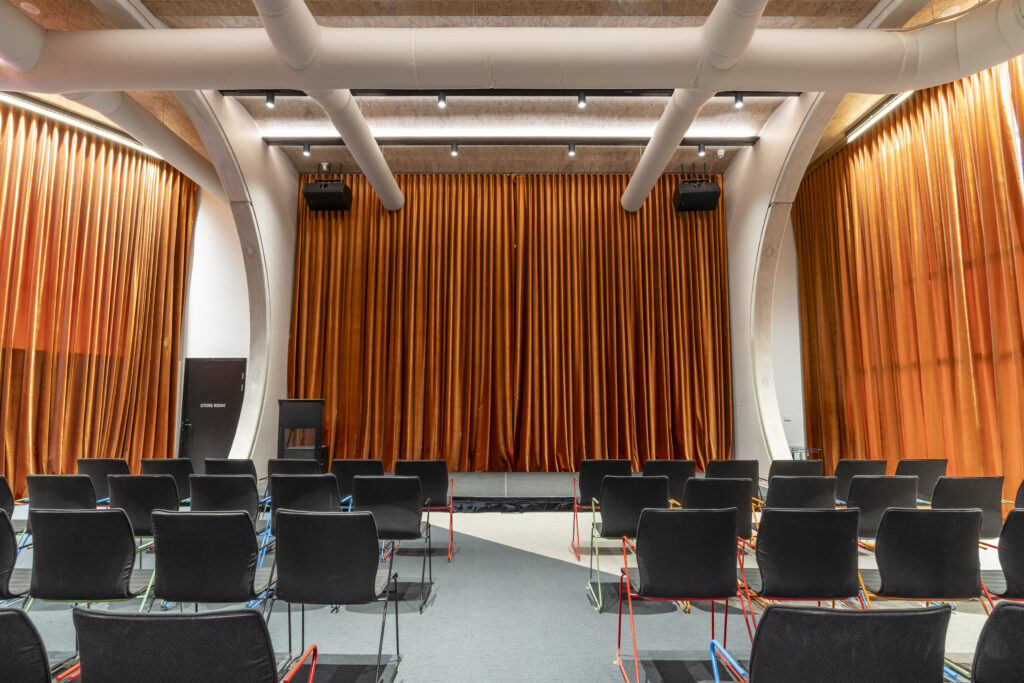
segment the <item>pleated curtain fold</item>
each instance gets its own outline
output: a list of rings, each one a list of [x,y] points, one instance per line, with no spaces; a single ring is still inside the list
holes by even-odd
[[[344,175],[354,194],[352,210],[343,214],[311,212],[300,202],[289,373],[290,396],[325,399],[325,439],[335,458],[442,459],[455,471],[574,471],[583,458],[629,457],[639,466],[645,458],[692,458],[700,462],[729,456],[732,441],[726,246],[723,211],[677,215],[669,200],[678,177],[664,177],[640,213],[627,214],[617,204],[628,178],[615,175],[422,175],[397,177],[408,201],[400,212],[385,212],[361,176]]]

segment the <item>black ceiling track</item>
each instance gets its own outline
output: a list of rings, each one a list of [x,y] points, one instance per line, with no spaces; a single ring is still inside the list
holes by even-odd
[[[668,97],[673,93],[673,89],[589,89],[577,90],[555,89],[448,89],[444,90],[378,89],[351,89],[352,94],[358,97],[422,97],[443,95],[454,97],[576,97],[581,94],[591,97]],[[269,94],[273,94],[277,97],[306,97],[306,93],[300,90],[274,89],[247,89],[245,90],[223,90],[219,91],[222,96],[243,97],[264,97]],[[715,97],[732,98],[739,93],[745,98],[782,98],[800,96],[802,92],[772,91],[722,91],[716,93]]]
[[[463,146],[563,146],[574,143],[577,147],[600,146],[631,147],[646,146],[649,142],[649,137],[628,137],[590,138],[584,136],[564,137],[486,137],[458,136],[457,137],[431,138],[399,137],[392,138],[382,137],[375,138],[379,146],[449,146],[453,144]],[[696,137],[683,139],[678,146],[734,147],[751,146],[759,142],[759,135],[739,138]],[[300,146],[308,144],[312,147],[334,147],[345,146],[340,137],[314,137],[298,138],[264,137],[264,143],[273,146]]]

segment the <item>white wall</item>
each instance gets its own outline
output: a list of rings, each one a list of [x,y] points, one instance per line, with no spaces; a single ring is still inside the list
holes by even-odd
[[[184,356],[192,358],[247,358],[249,353],[249,304],[245,270],[239,238],[230,206],[201,189],[192,246],[192,260],[185,308],[184,335]]]
[[[783,420],[783,426],[789,445],[802,447],[806,445],[804,414],[799,307],[798,267],[796,247],[791,220],[787,227],[780,247],[772,307],[772,344],[776,391]]]

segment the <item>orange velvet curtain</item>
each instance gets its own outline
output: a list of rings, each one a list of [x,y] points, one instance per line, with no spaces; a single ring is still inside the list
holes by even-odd
[[[799,261],[806,414],[809,446],[821,447],[832,465],[840,458],[949,458],[951,475],[1004,474],[1009,498],[1024,475],[1024,186],[1020,130],[1024,120],[1024,61],[1020,59],[963,80],[918,93],[868,133],[806,176],[794,204],[793,218]]]
[[[645,458],[692,458],[700,462],[729,456],[732,436],[724,212],[676,214],[669,200],[678,177],[663,177],[642,211],[628,215],[617,204],[628,178],[621,176],[544,176],[448,175],[397,177],[407,203],[398,213],[384,211],[362,176],[340,176],[353,188],[353,210],[342,214],[312,212],[300,201],[289,374],[290,396],[325,399],[325,441],[337,458],[379,457],[385,460],[445,458],[451,471],[575,471],[583,458],[629,457],[639,467]]]
[[[141,457],[173,457],[178,350],[188,250],[194,219],[197,186],[165,163],[121,145],[0,102],[0,432],[3,470],[18,496],[25,494],[25,474],[75,472],[77,457],[126,457],[136,471]]]

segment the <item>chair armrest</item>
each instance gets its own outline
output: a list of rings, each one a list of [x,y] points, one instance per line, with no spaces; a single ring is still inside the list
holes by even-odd
[[[282,683],[289,683],[304,663],[311,657],[310,668],[307,683],[312,683],[315,672],[317,656],[317,646],[313,643],[305,651],[288,672],[282,679]]]

